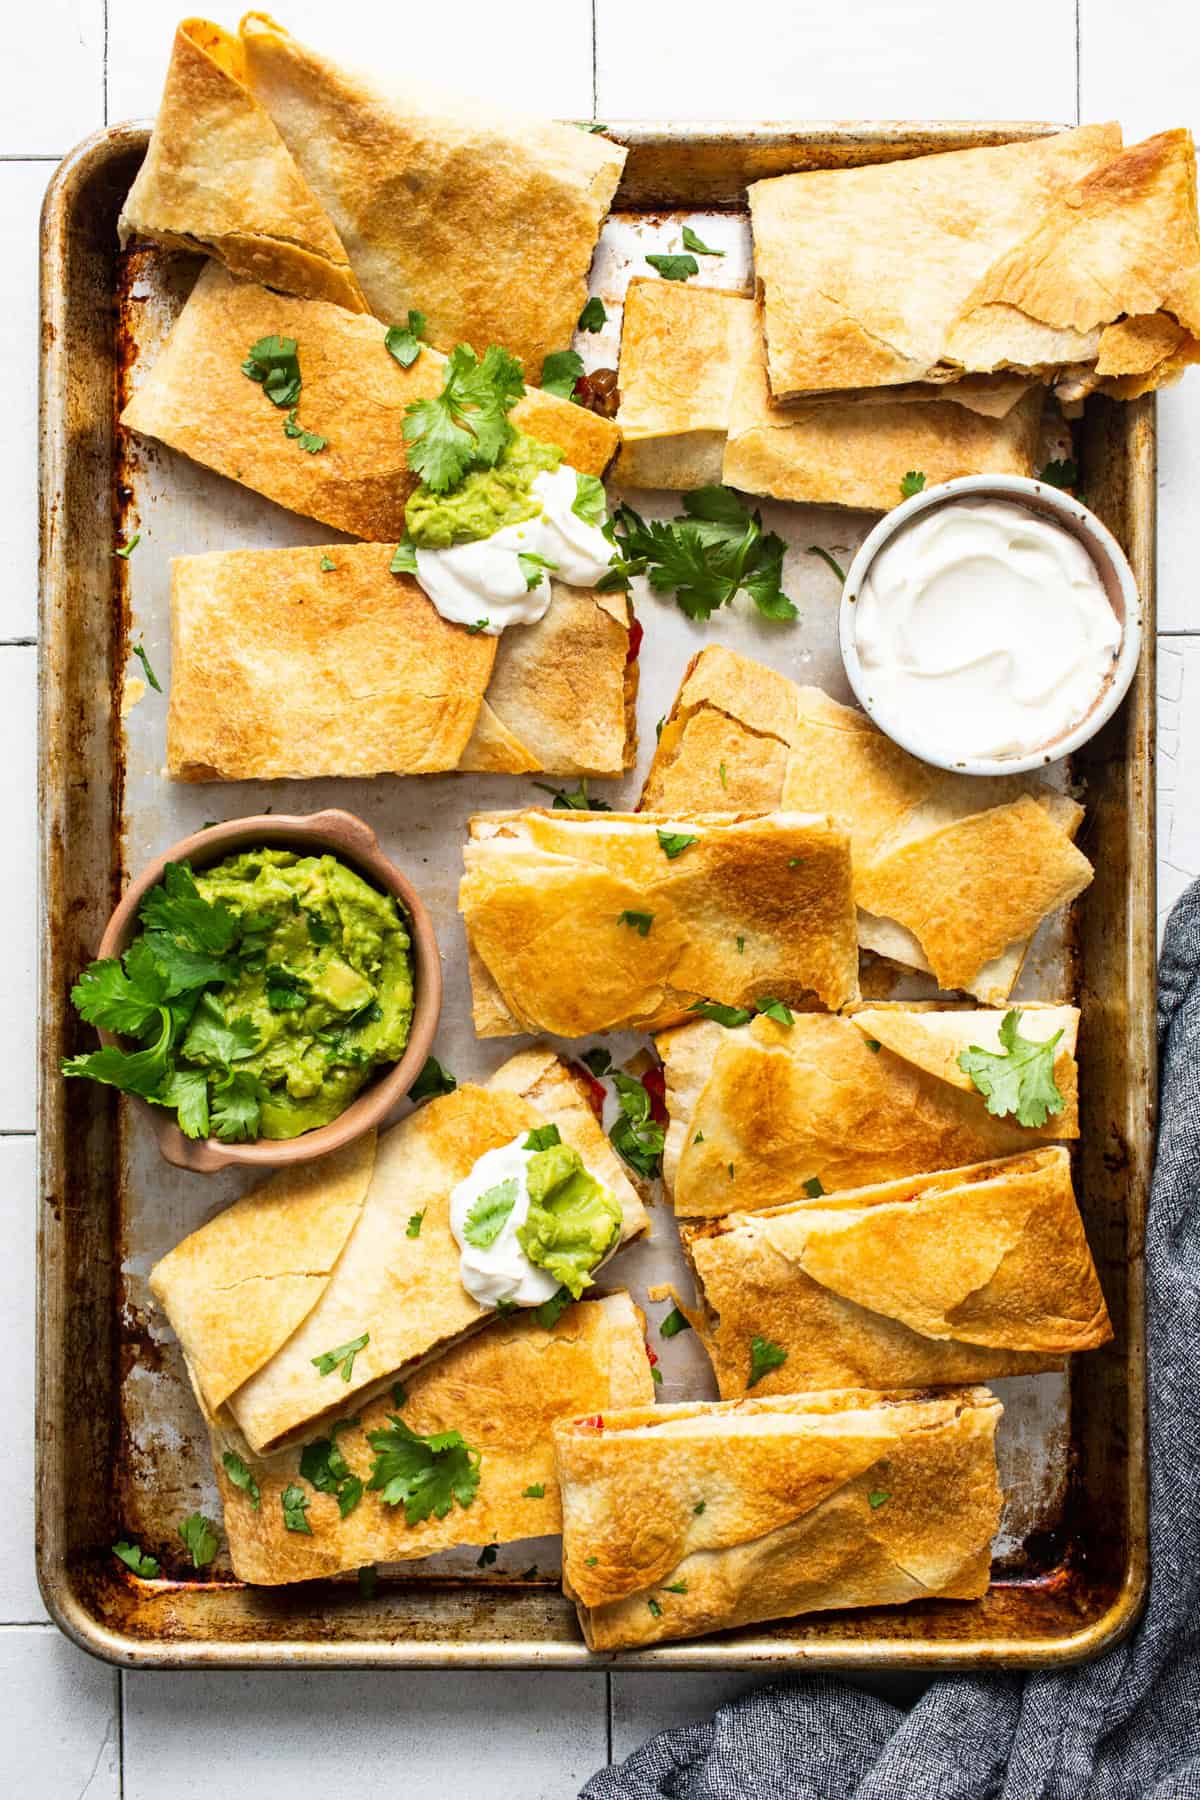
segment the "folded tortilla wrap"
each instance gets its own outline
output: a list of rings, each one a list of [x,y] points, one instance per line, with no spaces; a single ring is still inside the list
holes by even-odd
[[[704,999],[750,1008],[766,996],[797,1006],[815,1003],[835,1008],[857,997],[857,961],[847,839],[827,818],[788,813],[753,819],[704,814],[679,826],[667,816],[530,810],[473,817],[458,902],[466,924],[476,1032],[484,1038],[540,1029],[567,1038],[616,1029],[645,1030],[677,1021]],[[659,841],[659,831],[693,836],[695,841],[670,858]]]
[[[403,535],[405,505],[418,480],[407,466],[402,429],[407,404],[439,395],[445,380],[445,358],[427,347],[406,370],[386,351],[384,323],[324,302],[279,295],[253,283],[237,281],[216,263],[201,274],[154,367],[123,410],[122,422],[285,506],[361,538],[395,542]],[[567,462],[584,472],[602,476],[620,441],[616,426],[580,406],[530,388],[509,415],[516,428],[562,448]],[[296,410],[300,428],[328,440],[325,449],[310,454],[283,430],[287,413],[271,403],[260,384],[244,375],[242,365],[255,342],[272,334],[295,339],[303,386]]]
[[[478,1486],[468,1507],[454,1502],[445,1515],[407,1523],[403,1504],[389,1505],[370,1487],[344,1519],[335,1494],[315,1490],[300,1474],[300,1444],[258,1458],[227,1422],[209,1422],[213,1454],[234,1574],[243,1581],[268,1585],[318,1578],[370,1564],[400,1562],[464,1544],[496,1544],[559,1532],[561,1515],[550,1428],[556,1418],[652,1402],[654,1390],[644,1339],[644,1319],[627,1294],[620,1292],[570,1306],[549,1331],[530,1318],[509,1319],[459,1345],[406,1379],[402,1404],[388,1391],[365,1405],[344,1406],[359,1422],[337,1432],[335,1442],[349,1470],[366,1484],[375,1462],[368,1435],[387,1430],[393,1414],[421,1436],[456,1431],[480,1457]],[[309,1533],[288,1529],[281,1501],[284,1490],[295,1485],[302,1490]],[[223,1461],[227,1452],[240,1458],[260,1490],[257,1508],[247,1489],[231,1482]],[[313,1426],[313,1443],[332,1428]]]
[[[565,1593],[575,1600],[586,1642],[594,1650],[628,1648],[801,1613],[854,1606],[894,1605],[931,1597],[977,1599],[988,1587],[991,1542],[999,1523],[1001,1503],[993,1439],[1002,1408],[988,1389],[966,1388],[935,1394],[846,1390],[794,1397],[640,1408],[555,1424],[554,1440],[563,1511]]]
[[[1055,1367],[1067,1353],[1094,1348],[1112,1337],[1111,1325],[1073,1192],[1068,1152],[1045,1147],[1025,1155],[808,1198],[763,1212],[740,1214],[684,1230],[683,1239],[700,1287],[700,1306],[688,1313],[713,1364],[721,1397],[740,1396],[752,1382],[752,1340],[761,1337],[785,1352],[786,1360],[754,1381],[755,1396],[854,1385],[929,1386],[981,1381]]]
[[[337,227],[373,312],[386,321],[403,321],[410,307],[423,311],[430,341],[447,351],[463,340],[482,353],[489,343],[503,344],[522,360],[528,381],[538,381],[546,354],[569,348],[585,300],[589,266],[627,154],[603,135],[431,91],[411,82],[387,86],[345,70],[298,42],[267,16],[252,13],[241,24],[250,83]]]
[[[271,118],[246,86],[245,56],[240,41],[209,20],[189,17],[177,29],[163,94],[146,154],[118,219],[122,243],[130,236],[153,239],[176,248],[205,251],[220,259],[234,274],[304,297],[329,301],[356,312],[368,307],[333,224],[297,166]]]
[[[848,1015],[797,1014],[790,1028],[762,1016],[732,1030],[703,1019],[661,1034],[655,1042],[665,1071],[665,1099],[669,1116],[662,1173],[677,1214],[696,1218],[755,1211],[791,1202],[812,1182],[828,1193],[999,1157],[1079,1136],[1075,1054],[1079,1014],[1075,1007],[1027,1006],[1020,1010],[1020,1032],[1027,1039],[1044,1043],[1060,1031],[1053,1072],[1064,1106],[1041,1127],[1022,1126],[1013,1115],[995,1116],[956,1058],[971,1046],[998,1053],[1003,1013],[898,1003],[857,1008]]]
[[[470,769],[483,772],[618,775],[634,760],[637,663],[629,658],[629,603],[623,594],[603,595],[554,583],[554,599],[543,620],[490,637],[443,619],[412,576],[390,573],[391,545],[339,544],[331,547],[219,552],[173,560],[171,594],[172,661],[167,736],[168,771],[182,780],[307,778]],[[587,710],[579,713],[579,692],[587,693]]]
[[[1084,815],[1079,804],[1028,775],[983,778],[944,772],[913,757],[880,732],[865,715],[723,647],[712,646],[693,658],[665,724],[642,792],[641,805],[656,812],[707,810],[721,804],[746,810],[799,809],[830,812],[851,834],[860,944],[897,962],[933,973],[943,988],[966,990],[988,1005],[1001,1005],[1012,991],[1034,931],[1046,916],[1073,900],[1092,880],[1092,867],[1071,841]]]
[[[380,1139],[372,1162],[366,1144],[273,1177],[183,1241],[152,1269],[149,1284],[181,1341],[194,1384],[206,1412],[238,1429],[255,1453],[275,1447],[331,1410],[344,1411],[498,1317],[470,1297],[459,1278],[459,1251],[449,1229],[449,1195],[481,1155],[539,1124],[551,1121],[623,1207],[623,1242],[648,1228],[644,1209],[588,1104],[584,1087],[547,1048],[534,1048],[511,1060],[485,1088],[465,1086],[418,1109]],[[367,1340],[354,1356],[350,1373],[321,1374],[313,1360],[366,1334]],[[408,1235],[409,1222],[420,1213],[418,1233]]]

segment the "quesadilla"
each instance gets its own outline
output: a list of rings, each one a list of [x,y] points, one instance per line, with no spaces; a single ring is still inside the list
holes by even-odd
[[[385,349],[386,326],[376,319],[319,301],[296,299],[235,278],[212,263],[202,273],[153,368],[123,410],[122,425],[152,437],[281,504],[360,538],[395,542],[404,534],[406,502],[418,483],[407,465],[402,429],[406,405],[441,394],[447,363],[438,351],[424,347],[411,367],[403,368]],[[509,414],[514,427],[563,449],[565,461],[584,473],[602,476],[620,441],[616,426],[584,408],[530,388]],[[325,444],[312,454],[286,428],[285,414],[242,369],[253,345],[271,335],[295,339],[302,380],[294,431]]]
[[[1068,1152],[1048,1147],[1020,1156],[808,1198],[798,1183],[791,1203],[752,1215],[737,1214],[683,1231],[683,1240],[700,1288],[700,1305],[687,1313],[710,1358],[722,1397],[802,1392],[846,1385],[931,1386],[992,1379],[1056,1367],[1066,1354],[1097,1347],[1113,1334],[1072,1187]],[[764,1374],[754,1367],[753,1340],[768,1341],[782,1354]]]
[[[680,1020],[705,1001],[751,1009],[770,997],[789,1006],[820,1004],[834,1009],[857,997],[857,961],[847,838],[829,819],[790,812],[756,819],[703,815],[678,825],[668,816],[530,810],[473,817],[458,902],[466,926],[476,1032],[483,1038],[539,1029],[567,1038],[616,1029],[646,1030]]]
[[[245,57],[240,41],[209,20],[189,18],[177,28],[164,90],[146,154],[117,223],[123,244],[129,236],[153,239],[175,248],[204,251],[220,259],[234,274],[304,297],[329,301],[358,313],[368,307],[333,224],[297,166],[270,117],[247,87]]]
[[[903,1603],[934,1597],[976,1599],[988,1589],[991,1542],[1000,1522],[1001,1496],[996,1473],[993,1435],[1003,1408],[986,1388],[967,1388],[934,1394],[845,1390],[797,1397],[637,1408],[555,1424],[554,1439],[563,1510],[565,1593],[575,1601],[586,1642],[594,1650],[622,1649],[818,1610]]]
[[[250,13],[240,27],[250,83],[339,231],[372,310],[384,321],[402,321],[411,307],[423,312],[430,341],[447,352],[462,340],[482,354],[488,343],[502,343],[521,359],[530,382],[538,381],[546,354],[568,348],[587,295],[588,268],[627,153],[604,136],[428,90],[413,82],[388,86],[347,71],[301,44],[266,15]]]
[[[641,805],[656,812],[705,811],[719,805],[766,812],[780,807],[828,812],[851,834],[859,943],[901,964],[933,973],[942,988],[965,990],[989,1006],[1003,1004],[1012,990],[1034,932],[1043,919],[1077,897],[1093,878],[1090,864],[1071,842],[1084,814],[1077,802],[1028,775],[983,778],[944,772],[910,755],[877,729],[865,715],[724,648],[714,645],[693,658],[665,724],[642,792]]]
[[[475,1302],[460,1281],[458,1247],[449,1228],[449,1193],[485,1152],[540,1124],[553,1123],[622,1207],[622,1242],[648,1228],[643,1207],[589,1106],[582,1086],[548,1049],[533,1049],[512,1060],[486,1087],[463,1086],[415,1111],[380,1139],[377,1152],[353,1147],[298,1171],[284,1170],[184,1240],[151,1270],[150,1286],[180,1339],[198,1397],[207,1413],[237,1429],[255,1453],[273,1449],[332,1409],[346,1410],[498,1317]],[[353,1346],[353,1356],[322,1372],[330,1353]]]
[[[353,1410],[354,1421],[316,1426],[308,1455],[299,1444],[265,1457],[254,1456],[228,1421],[209,1423],[233,1571],[240,1581],[268,1585],[319,1578],[368,1565],[413,1559],[463,1544],[496,1544],[559,1532],[561,1513],[550,1428],[555,1419],[608,1408],[651,1404],[654,1390],[644,1339],[645,1321],[626,1293],[618,1292],[570,1306],[550,1330],[529,1318],[509,1319],[453,1348],[406,1380],[402,1397],[389,1392]],[[478,1479],[464,1506],[454,1497],[441,1518],[433,1511],[409,1524],[403,1500],[388,1501],[369,1483],[387,1451],[369,1440],[396,1436],[395,1418],[421,1437],[457,1432]],[[341,1459],[329,1470],[328,1447],[334,1443]],[[236,1483],[228,1474],[227,1456],[235,1459]]]
[[[958,1064],[959,1054],[973,1047],[998,1054],[1003,1013],[892,1004],[856,1009],[848,1015],[797,1014],[790,1028],[764,1016],[732,1029],[700,1019],[658,1036],[669,1119],[663,1162],[664,1181],[679,1216],[706,1217],[778,1207],[806,1190],[833,1192],[1011,1154],[1079,1136],[1075,1053],[1079,1015],[1074,1007],[1026,1006],[1018,1014],[1021,1037],[1042,1044],[1058,1035],[1052,1072],[1063,1106],[1038,1127],[989,1112],[985,1097]]]
[[[554,583],[552,606],[540,621],[490,637],[444,619],[411,575],[390,573],[391,545],[341,544],[320,548],[222,552],[173,559],[171,591],[172,664],[167,734],[168,771],[178,779],[197,781],[427,773],[458,768],[487,772],[618,776],[634,760],[637,663],[630,655],[630,606],[623,594],[603,595]],[[581,685],[589,695],[586,715],[577,712]]]

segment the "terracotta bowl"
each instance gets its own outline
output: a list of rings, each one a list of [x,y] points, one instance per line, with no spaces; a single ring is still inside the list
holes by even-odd
[[[139,929],[138,909],[145,893],[162,879],[166,863],[186,861],[199,870],[245,848],[278,845],[310,853],[331,853],[402,903],[411,922],[414,992],[414,1007],[409,1040],[402,1059],[374,1078],[333,1122],[291,1139],[228,1143],[213,1137],[192,1140],[182,1133],[171,1112],[132,1095],[151,1118],[163,1158],[181,1168],[208,1173],[230,1165],[276,1168],[317,1158],[345,1145],[379,1122],[415,1081],[428,1055],[438,1022],[442,997],[440,960],[434,932],[426,909],[407,877],[385,857],[373,832],[365,822],[349,812],[333,809],[310,815],[261,815],[216,825],[182,839],[142,869],[129,886],[106,927],[97,953],[99,958],[119,957]],[[117,1043],[112,1033],[100,1032],[103,1043]]]

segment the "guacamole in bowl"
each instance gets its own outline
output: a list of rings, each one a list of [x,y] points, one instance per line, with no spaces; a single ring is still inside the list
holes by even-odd
[[[138,929],[122,955],[90,964],[71,992],[79,1015],[121,1040],[63,1062],[63,1073],[113,1085],[175,1112],[185,1136],[237,1142],[292,1138],[330,1123],[344,1111],[380,1065],[398,1062],[409,1040],[414,999],[411,925],[402,906],[332,854],[304,854],[281,846],[239,851],[196,873],[187,862],[172,862],[139,902]]]

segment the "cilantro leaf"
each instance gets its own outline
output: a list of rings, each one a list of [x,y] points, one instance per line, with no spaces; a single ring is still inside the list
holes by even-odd
[[[597,296],[590,296],[578,319],[578,329],[594,333],[601,331],[608,320],[603,301]]]
[[[404,1506],[406,1521],[410,1526],[431,1517],[445,1518],[456,1500],[463,1509],[471,1505],[479,1485],[481,1456],[454,1430],[423,1437],[410,1429],[397,1414],[389,1414],[389,1427],[370,1433],[368,1440],[374,1456],[368,1488],[379,1493],[383,1504]]]
[[[520,571],[525,580],[527,591],[531,592],[540,586],[546,574],[558,573],[559,565],[535,553],[519,552],[517,560]]]
[[[144,645],[139,642],[131,646],[131,652],[140,662],[147,681],[150,687],[160,694],[163,690],[146,652]],[[128,555],[138,540],[136,536],[126,550],[118,553]]]
[[[808,548],[807,554],[818,557],[825,562],[843,586],[845,586],[846,576],[841,566],[829,551],[818,545],[813,545]]]
[[[1077,464],[1074,459],[1052,459],[1038,472],[1037,479],[1060,489],[1069,489],[1077,486],[1079,473]]]
[[[148,1580],[156,1578],[160,1572],[159,1562],[153,1557],[143,1552],[136,1544],[122,1540],[112,1545],[113,1552],[137,1577]]]
[[[494,1542],[483,1547],[477,1561],[477,1567],[482,1568],[492,1566],[496,1562],[499,1545]]]
[[[987,1111],[995,1116],[1015,1115],[1019,1125],[1038,1128],[1063,1111],[1065,1100],[1054,1079],[1055,1049],[1063,1034],[1061,1029],[1046,1041],[1030,1040],[1021,1035],[1022,1010],[1014,1009],[1006,1013],[999,1032],[1002,1052],[988,1052],[975,1045],[960,1053],[956,1062],[985,1098]]]
[[[613,1076],[620,1112],[609,1133],[610,1140],[624,1160],[637,1172],[647,1178],[654,1178],[660,1173],[662,1155],[665,1143],[665,1130],[652,1117],[650,1096],[641,1081],[620,1071],[615,1071]]]
[[[425,1208],[410,1215],[406,1227],[406,1238],[415,1239],[419,1238],[425,1214]]]
[[[634,929],[643,938],[648,937],[655,915],[625,908],[618,916],[617,923]]]
[[[871,1490],[867,1496],[870,1507],[875,1510],[892,1498],[889,1492],[882,1490]]]
[[[158,1091],[169,1071],[169,1054],[174,1028],[171,1014],[164,1006],[158,1009],[161,1025],[159,1036],[154,1043],[136,1051],[124,1052],[115,1047],[105,1046],[93,1052],[64,1059],[60,1068],[65,1077],[85,1077],[125,1091],[149,1097]]]
[[[368,1600],[374,1597],[378,1584],[378,1572],[375,1565],[367,1565],[360,1568],[357,1573],[358,1589],[361,1598]]]
[[[788,1027],[794,1025],[794,1016],[791,1011],[782,1001],[770,996],[762,996],[756,1002],[756,1011],[761,1015],[771,1018],[781,1025]]]
[[[804,1181],[803,1186],[805,1194],[810,1198],[819,1198],[825,1195],[826,1191],[819,1177],[815,1176]]]
[[[484,1250],[493,1244],[513,1210],[518,1194],[518,1182],[516,1177],[510,1177],[485,1190],[476,1200],[468,1212],[462,1231],[468,1243]]]
[[[136,531],[126,544],[118,547],[113,551],[116,556],[127,561],[141,540],[141,533]]]
[[[543,361],[540,385],[542,390],[564,400],[571,400],[577,382],[584,372],[583,360],[576,351],[569,349],[564,351],[550,353]]]
[[[673,1306],[671,1312],[664,1317],[659,1326],[660,1335],[665,1338],[671,1338],[683,1332],[691,1329],[690,1323],[678,1306]]]
[[[589,795],[587,778],[581,778],[578,787],[570,790],[557,788],[537,781],[533,785],[538,789],[551,795],[553,809],[565,809],[586,811],[607,812],[612,810],[611,806],[601,798],[592,799]]]
[[[907,499],[924,490],[926,483],[926,477],[924,473],[919,471],[909,471],[903,477],[900,484],[900,491],[902,499]]]
[[[694,252],[700,255],[719,257],[724,257],[726,253],[722,250],[714,249],[706,245],[689,225],[685,224],[682,229],[682,239],[685,250]]]
[[[237,1488],[246,1492],[253,1510],[259,1510],[261,1505],[261,1491],[258,1483],[247,1464],[236,1452],[227,1451],[223,1454],[222,1462],[228,1480]]]
[[[396,546],[388,571],[393,574],[406,573],[416,575],[418,568],[416,547],[407,536]]]
[[[418,360],[422,346],[421,341],[427,328],[424,314],[411,308],[408,313],[407,326],[391,325],[385,336],[385,347],[402,368],[408,369]]]
[[[237,1071],[214,1085],[210,1103],[211,1126],[214,1134],[223,1141],[236,1142],[249,1141],[257,1137],[261,1116],[261,1104],[266,1092],[258,1077],[247,1071]]]
[[[576,495],[571,511],[586,523],[598,526],[603,525],[607,510],[607,499],[603,482],[596,476],[576,471],[577,488]]]
[[[202,1070],[186,1070],[174,1069],[168,1077],[160,1092],[148,1097],[154,1102],[177,1111],[179,1126],[186,1137],[197,1139],[208,1136],[210,1129],[210,1111],[207,1073]]]
[[[246,1016],[228,1019],[219,999],[207,991],[201,996],[182,1047],[182,1055],[191,1062],[224,1070],[236,1062],[254,1054],[259,1046],[259,1034],[254,1022]]]
[[[265,987],[268,1006],[272,1012],[299,1011],[307,1006],[310,995],[309,983],[279,963],[269,964],[265,972]],[[348,1028],[357,1022],[351,1019],[348,1023]]]
[[[297,408],[291,408],[283,426],[284,433],[289,439],[298,440],[302,449],[310,454],[318,453],[327,447],[328,439],[301,427],[297,419]]]
[[[699,266],[692,254],[652,254],[646,256],[646,262],[666,280],[685,281],[699,272]]]
[[[213,1561],[219,1546],[219,1535],[215,1526],[197,1511],[184,1519],[178,1527],[178,1534],[191,1558],[193,1567],[197,1569],[205,1567]]]
[[[161,970],[166,982],[166,997],[169,1002],[215,982],[223,982],[234,977],[237,971],[230,959],[207,952],[194,950],[164,932],[150,930],[135,940],[125,958],[126,969],[132,971],[134,959],[149,958]]]
[[[573,1303],[573,1297],[568,1287],[563,1285],[549,1299],[532,1309],[535,1320],[545,1330],[553,1329],[564,1311]]]
[[[785,1349],[769,1340],[756,1335],[751,1340],[751,1358],[750,1373],[747,1382],[747,1390],[753,1387],[769,1372],[780,1367],[786,1362],[788,1353]]]
[[[354,1420],[335,1426],[331,1437],[315,1440],[305,1445],[302,1451],[299,1470],[301,1477],[310,1482],[316,1491],[328,1494],[337,1499],[341,1518],[347,1518],[359,1503],[364,1491],[363,1480],[353,1472],[336,1442],[336,1433]]]
[[[522,1144],[522,1148],[534,1152],[543,1151],[561,1144],[561,1135],[557,1126],[553,1122],[545,1125],[532,1128]]]
[[[688,848],[698,841],[697,835],[658,829],[657,838],[660,846],[669,860],[675,860]]]
[[[409,1091],[409,1099],[416,1101],[453,1092],[457,1086],[456,1078],[434,1056],[429,1056]]]
[[[280,1498],[285,1528],[289,1531],[312,1536],[312,1528],[306,1516],[310,1503],[302,1488],[295,1484],[290,1484],[281,1493]]]
[[[522,1491],[522,1497],[539,1499],[544,1497],[545,1493],[545,1487],[543,1483],[532,1484]]]
[[[597,1079],[608,1073],[612,1067],[611,1055],[604,1047],[597,1046],[583,1054],[580,1060]]]
[[[152,958],[147,958],[143,949],[134,959],[135,943],[125,960],[133,965],[127,970],[117,959],[106,959],[92,963],[84,970],[71,990],[71,1000],[85,1022],[128,1036],[141,1037],[158,1024],[161,1008],[167,996],[166,978]]]
[[[597,121],[578,120],[580,121],[571,121],[578,129],[590,134],[599,134],[608,130],[608,125]]]
[[[658,1601],[652,1597],[647,1599],[647,1606],[652,1616],[656,1619],[660,1618],[662,1614],[662,1609]]]
[[[194,951],[222,955],[232,947],[238,931],[237,919],[230,909],[219,902],[211,903],[201,897],[188,863],[167,863],[162,881],[148,891],[139,908],[139,918],[148,931],[162,931]]]
[[[267,396],[277,408],[294,407],[301,396],[301,381],[297,340],[289,337],[267,336],[254,343],[242,365],[242,372],[251,379],[261,384]]]
[[[337,566],[331,558],[327,555],[322,555],[319,565],[321,572],[336,572]]]
[[[357,1355],[369,1342],[369,1332],[364,1332],[361,1336],[336,1348],[313,1357],[311,1361],[322,1377],[326,1376],[340,1368],[343,1381],[348,1383],[351,1379],[355,1359]]]
[[[472,466],[494,467],[515,434],[506,414],[525,391],[520,363],[509,352],[491,345],[480,363],[471,347],[460,343],[448,357],[446,382],[439,396],[410,403],[406,408],[403,429],[409,467],[434,493],[443,493],[456,486]]]
[[[748,1023],[754,1015],[750,1009],[726,1005],[713,1000],[701,1000],[691,1005],[687,1010],[732,1029]]]

